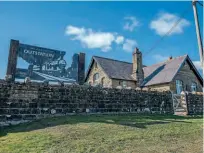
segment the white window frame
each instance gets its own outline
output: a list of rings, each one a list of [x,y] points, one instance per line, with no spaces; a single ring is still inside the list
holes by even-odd
[[[196,82],[192,82],[191,85],[191,92],[196,92],[197,90],[197,83]]]
[[[176,92],[177,94],[181,94],[181,93],[183,90],[183,81],[179,80],[176,80]]]
[[[122,81],[122,87],[125,88],[127,87],[127,81]]]

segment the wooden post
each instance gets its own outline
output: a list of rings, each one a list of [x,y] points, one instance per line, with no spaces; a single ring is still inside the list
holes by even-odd
[[[15,77],[17,62],[17,58],[19,46],[19,41],[17,40],[11,40],[10,43],[10,47],[9,54],[8,58],[7,71],[6,75],[10,77],[11,81],[13,82],[15,81]]]

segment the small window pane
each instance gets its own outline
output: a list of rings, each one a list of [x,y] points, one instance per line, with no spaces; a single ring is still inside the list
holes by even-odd
[[[122,84],[123,87],[126,87],[127,86],[127,82],[125,81],[123,81]]]
[[[192,92],[196,92],[197,86],[198,85],[194,82],[192,82],[191,89]]]
[[[183,90],[183,82],[180,80],[176,80],[176,90],[177,94],[180,94]]]
[[[93,77],[93,82],[94,82],[99,79],[99,74],[97,73],[95,73]]]

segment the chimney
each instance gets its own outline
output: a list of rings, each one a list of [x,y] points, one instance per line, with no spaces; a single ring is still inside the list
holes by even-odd
[[[140,87],[144,79],[144,75],[142,63],[142,52],[140,52],[138,48],[134,48],[136,49],[134,50],[132,58],[133,58],[133,65],[132,76],[137,82],[137,87]]]
[[[173,58],[171,55],[169,58],[168,56],[168,61],[172,60]]]

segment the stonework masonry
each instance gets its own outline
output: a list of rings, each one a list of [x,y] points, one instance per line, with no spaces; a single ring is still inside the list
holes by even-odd
[[[87,79],[89,84],[91,85],[98,84],[102,84],[102,80],[103,82],[103,87],[109,88],[112,87],[112,81],[105,73],[100,66],[101,65],[98,65],[95,61],[93,64],[93,67],[90,72],[88,79]],[[94,74],[95,74],[97,73],[99,74],[99,78],[98,78],[97,82],[94,82],[93,78]]]
[[[200,114],[198,115],[203,115],[203,94],[194,94],[190,93],[186,95],[187,111],[188,115],[196,115]]]
[[[119,86],[122,86],[122,81],[124,81],[124,80],[114,79],[112,79],[112,88],[115,88]],[[125,80],[127,82],[126,83],[127,87],[131,87],[131,89],[136,89],[137,85],[136,87],[136,81]]]
[[[51,116],[56,116],[78,114],[118,113],[149,113],[170,114],[174,114],[173,107],[173,103],[172,96],[171,92],[167,91],[162,92],[154,91],[145,91],[130,89],[120,89],[104,88],[87,86],[73,85],[65,86],[61,85],[48,85],[29,83],[31,84],[23,84],[17,83],[13,84],[5,83],[0,83],[0,125],[6,125],[20,123],[27,121],[31,121],[36,119],[43,118]],[[188,110],[189,114],[201,114],[203,106],[203,95],[199,95],[187,94],[187,102]]]
[[[168,83],[163,83],[165,84],[161,84],[149,86],[146,88],[149,88],[151,90],[156,90],[165,91],[169,91],[171,89],[170,86],[172,84]]]
[[[139,113],[143,112],[152,113],[164,113],[173,114],[171,92],[156,92],[138,91],[131,89],[114,89],[104,88],[85,86],[74,85],[64,86],[47,86],[40,84],[32,84],[28,85],[22,84],[0,84],[0,123],[2,124],[17,123],[46,117],[50,116],[63,115],[75,114],[108,113]]]

